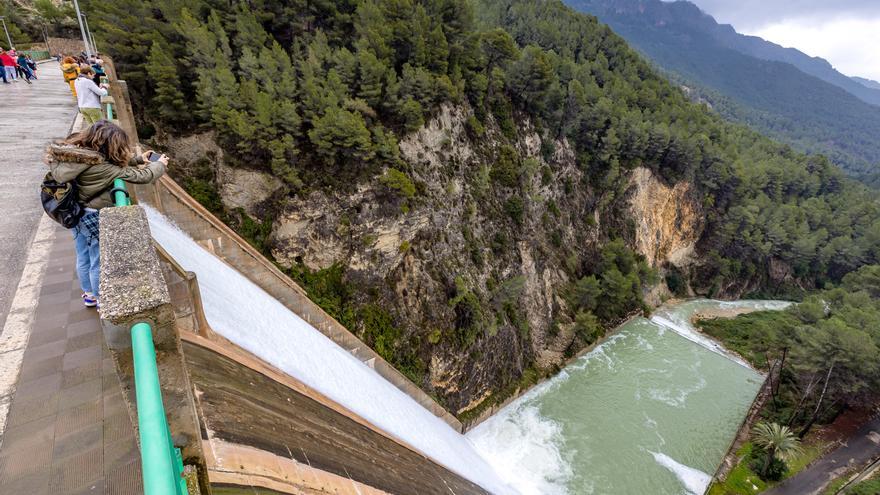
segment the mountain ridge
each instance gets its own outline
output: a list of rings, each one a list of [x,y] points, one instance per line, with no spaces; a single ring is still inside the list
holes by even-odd
[[[805,152],[825,154],[850,174],[873,184],[880,168],[880,145],[873,137],[880,134],[880,107],[866,103],[842,88],[806,73],[789,63],[763,59],[729,47],[731,37],[742,37],[729,26],[721,25],[691,2],[664,3],[659,0],[569,0],[568,5],[582,12],[595,15],[665,72],[675,73],[698,93],[718,93],[728,100],[722,104],[705,95],[698,98],[708,101],[718,113],[730,120],[745,124]]]
[[[652,16],[665,26],[683,25],[709,35],[724,46],[744,54],[763,60],[789,63],[805,73],[841,88],[865,102],[874,105],[880,105],[880,83],[875,87],[868,86],[836,70],[829,61],[823,58],[811,56],[793,47],[786,47],[754,35],[739,33],[732,24],[719,23],[713,16],[687,0],[678,0],[674,2],[665,2],[658,0],[585,0],[568,2],[573,5],[589,3],[592,14],[602,17],[643,15]]]

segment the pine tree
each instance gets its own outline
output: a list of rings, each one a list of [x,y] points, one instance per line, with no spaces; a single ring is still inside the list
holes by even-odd
[[[190,121],[190,115],[183,94],[180,89],[181,85],[176,64],[159,42],[154,41],[151,46],[147,63],[147,73],[154,91],[153,102],[152,106],[161,118],[180,127],[185,127]]]
[[[310,141],[315,147],[318,154],[329,164],[350,166],[366,163],[374,157],[370,133],[360,115],[351,112],[334,106],[327,109],[323,116],[314,122],[314,128],[308,133]]]

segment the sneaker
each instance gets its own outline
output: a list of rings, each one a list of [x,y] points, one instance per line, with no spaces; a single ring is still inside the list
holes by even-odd
[[[90,293],[83,293],[82,296],[83,302],[86,307],[96,307],[98,303],[97,298],[93,295]]]

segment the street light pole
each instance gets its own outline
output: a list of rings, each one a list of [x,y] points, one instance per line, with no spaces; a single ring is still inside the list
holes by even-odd
[[[13,48],[13,44],[7,28],[6,25],[5,21],[5,17],[1,16],[0,17],[0,22],[2,22],[5,33],[7,38],[8,44],[9,44],[8,49],[12,49]]]
[[[86,55],[90,58],[91,53],[84,26],[83,25],[83,19],[79,7],[77,0],[73,0],[74,5],[81,32],[82,38],[84,42]]]
[[[93,54],[97,57],[97,49],[94,40],[93,34],[90,30],[88,23],[86,14],[82,14],[83,20],[85,24],[86,33],[90,42]]]
[[[46,44],[48,54],[49,53],[50,58],[52,57],[52,53],[50,45],[48,39],[48,34],[46,26],[44,22],[42,24],[42,28],[41,30],[44,37],[44,40]]]

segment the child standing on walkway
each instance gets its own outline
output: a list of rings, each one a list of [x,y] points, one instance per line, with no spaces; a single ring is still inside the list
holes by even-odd
[[[80,69],[80,72],[74,84],[79,108],[86,125],[91,125],[97,122],[103,118],[101,107],[100,98],[107,95],[108,91],[103,87],[97,86],[92,79],[94,76],[94,72],[90,66],[85,66]]]
[[[62,71],[65,82],[67,82],[74,97],[76,97],[75,81],[79,73],[79,67],[74,58],[69,56],[63,59],[61,66]]]

